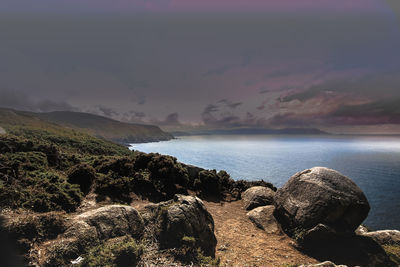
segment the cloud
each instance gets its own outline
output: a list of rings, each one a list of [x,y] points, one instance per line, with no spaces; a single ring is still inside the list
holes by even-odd
[[[244,103],[242,102],[232,102],[227,99],[224,99],[220,100],[216,103],[223,104],[227,107],[231,109],[235,109]]]
[[[207,70],[206,72],[202,74],[203,77],[210,76],[220,76],[224,74],[233,68],[233,66],[225,65],[217,68]]]
[[[144,120],[146,116],[147,115],[143,112],[131,110],[132,111],[124,112],[122,115],[120,119],[121,121],[131,123],[146,123]]]
[[[182,124],[179,119],[179,114],[176,112],[166,115],[166,116],[163,120],[153,119],[150,121],[151,123],[159,126],[163,126],[164,128],[168,129],[172,127],[178,127],[178,128],[183,125]]]
[[[0,107],[13,108],[19,110],[31,111],[36,112],[64,111],[76,111],[79,110],[66,102],[60,101],[55,101],[48,99],[40,99],[38,100],[31,97],[22,92],[5,90],[0,92]]]
[[[328,116],[325,120],[330,123],[338,125],[366,125],[389,124],[400,124],[400,98],[396,98],[394,99],[387,99],[383,100],[373,101],[369,103],[354,105],[347,105],[341,106],[334,112]]]
[[[269,92],[270,92],[270,88],[269,90],[266,86],[263,86],[259,88],[259,93],[261,94],[265,94]]]
[[[168,125],[181,125],[180,121],[179,120],[179,115],[176,111],[175,113],[168,114],[163,122],[163,124]]]
[[[116,111],[112,108],[107,107],[99,105],[98,107],[97,105],[97,109],[98,109],[100,114],[98,115],[101,115],[112,118],[115,117],[119,116],[120,114],[120,113]]]

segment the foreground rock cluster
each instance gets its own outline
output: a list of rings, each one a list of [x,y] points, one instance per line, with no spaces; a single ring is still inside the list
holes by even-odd
[[[250,211],[246,214],[254,224],[268,233],[275,233],[280,231],[289,235],[296,241],[300,249],[320,260],[330,260],[363,266],[397,266],[389,257],[387,251],[391,249],[399,252],[400,231],[393,230],[370,232],[360,225],[366,218],[370,209],[369,204],[363,192],[353,181],[336,171],[321,167],[317,167],[294,174],[283,187],[274,192],[270,192],[268,188],[254,187],[250,188],[242,194],[245,204],[244,208]],[[318,265],[309,266],[337,266],[330,262],[326,262]]]
[[[173,264],[180,266],[217,266],[219,261],[215,257],[217,242],[213,217],[208,211],[202,200],[195,196],[176,194],[173,198],[167,201],[151,203],[138,210],[129,205],[111,204],[103,206],[95,205],[85,211],[68,214],[62,212],[36,213],[12,211],[2,213],[6,218],[6,227],[12,235],[17,238],[20,245],[25,245],[29,253],[28,258],[30,266],[167,266]],[[338,172],[327,168],[317,167],[297,173],[281,188],[276,191],[264,186],[254,186],[242,191],[243,209],[251,222],[268,234],[291,236],[297,249],[321,262],[316,265],[300,265],[304,266],[324,266],[328,267],[343,266],[397,266],[393,261],[397,255],[400,244],[400,231],[394,230],[378,231],[372,232],[360,225],[368,214],[370,207],[364,194],[356,184]]]

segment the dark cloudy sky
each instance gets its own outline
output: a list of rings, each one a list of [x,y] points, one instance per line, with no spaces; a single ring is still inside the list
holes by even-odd
[[[67,110],[86,111],[126,121],[156,123],[169,129],[197,125],[210,128],[241,127],[317,127],[335,132],[400,132],[400,33],[398,13],[399,5],[395,0],[200,0],[1,0],[0,8],[0,106],[37,111]]]

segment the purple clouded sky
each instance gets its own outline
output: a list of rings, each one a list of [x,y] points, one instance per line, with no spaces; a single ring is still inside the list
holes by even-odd
[[[28,0],[3,0],[0,8],[7,10],[25,10],[30,12],[41,11],[47,11],[51,12],[64,9],[71,11],[77,11],[80,9],[84,11],[105,11],[110,12],[114,11],[127,12],[144,11],[144,10],[168,12],[171,11],[209,11],[220,10],[218,11],[247,10],[290,11],[298,11],[313,12],[326,10],[330,12],[340,11],[341,12],[368,12],[375,13],[379,10],[384,11],[388,8],[385,2],[378,0],[275,0],[204,0],[200,1],[196,0],[97,0],[60,0],[56,1],[50,0],[38,0],[34,1]]]
[[[380,132],[400,132],[400,116],[400,34],[395,5],[391,0],[299,0],[259,1],[229,0],[113,1],[97,0],[77,1],[47,0],[27,1],[3,0],[0,4],[0,82],[0,105],[37,111],[62,110],[88,111],[126,121],[156,123],[168,129],[185,129],[190,125],[212,128],[241,127],[317,127],[335,132],[357,131]]]

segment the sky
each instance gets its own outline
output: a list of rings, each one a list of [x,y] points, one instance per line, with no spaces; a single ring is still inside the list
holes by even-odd
[[[40,112],[63,110],[88,112],[128,122],[156,124],[167,130],[211,129],[245,127],[270,128],[301,127],[315,127],[334,133],[400,133],[400,5],[397,0],[193,0],[1,0],[0,8],[0,106]]]

